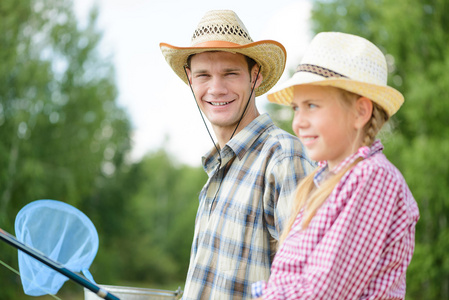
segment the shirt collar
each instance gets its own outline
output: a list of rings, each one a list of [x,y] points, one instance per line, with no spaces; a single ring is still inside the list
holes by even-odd
[[[241,160],[247,152],[262,133],[270,127],[275,125],[267,113],[260,115],[238,133],[229,141],[226,144],[220,152],[223,166],[233,157],[236,156]],[[208,174],[213,170],[214,170],[219,163],[219,156],[216,148],[214,146],[210,151],[205,154],[202,158],[203,167]]]
[[[383,146],[380,140],[375,140],[371,146],[372,147],[364,146],[360,147],[357,152],[349,156],[339,164],[330,171],[328,167],[327,161],[322,161],[318,162],[318,168],[317,172],[314,177],[314,182],[317,187],[326,179],[330,176],[336,174],[340,171],[348,166],[353,163],[356,159],[360,158],[365,159],[383,150]]]

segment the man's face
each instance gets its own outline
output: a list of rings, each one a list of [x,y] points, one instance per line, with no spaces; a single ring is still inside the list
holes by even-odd
[[[241,117],[251,92],[257,72],[257,68],[253,68],[256,72],[253,76],[250,76],[246,59],[243,55],[226,52],[204,52],[193,56],[190,63],[190,67],[187,71],[197,101],[200,108],[212,125],[215,131],[217,130],[233,131]],[[254,97],[253,97],[241,122],[242,128],[251,122],[258,114],[255,105]],[[256,88],[260,85],[261,79],[260,74]]]

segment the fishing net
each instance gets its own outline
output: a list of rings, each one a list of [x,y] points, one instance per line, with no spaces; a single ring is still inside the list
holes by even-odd
[[[38,200],[28,204],[20,210],[16,217],[15,224],[15,231],[17,239],[21,242],[41,252],[50,259],[58,262],[71,271],[83,273],[85,277],[94,283],[92,276],[88,270],[96,255],[99,242],[96,228],[87,216],[75,207],[59,201],[51,200]],[[19,267],[23,288],[26,295],[39,296],[47,294],[56,294],[68,278],[19,250],[18,253]]]

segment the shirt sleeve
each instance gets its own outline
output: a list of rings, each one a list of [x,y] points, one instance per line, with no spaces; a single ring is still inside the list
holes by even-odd
[[[373,295],[386,295],[388,287],[404,284],[404,294],[405,294],[405,271],[410,261],[414,246],[414,226],[417,220],[412,220],[407,212],[406,193],[404,189],[405,182],[380,167],[378,170],[366,169],[351,170],[350,175],[343,178],[314,217],[305,231],[292,231],[276,257],[273,266],[280,275],[270,280],[264,290],[264,299],[356,299]],[[404,295],[397,295],[399,300]]]
[[[289,155],[276,160],[270,165],[267,173],[265,190],[264,195],[264,217],[270,234],[274,239],[278,240],[282,232],[285,223],[290,216],[291,212],[292,197],[300,180],[307,175],[305,174],[313,169],[312,165],[300,155]]]
[[[265,288],[266,284],[266,282],[264,281],[260,281],[253,283],[251,286],[251,294],[252,298],[258,298],[262,296],[263,289]]]

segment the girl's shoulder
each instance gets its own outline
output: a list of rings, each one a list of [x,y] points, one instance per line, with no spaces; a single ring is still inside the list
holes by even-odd
[[[341,191],[345,191],[350,194],[356,191],[364,190],[377,191],[383,190],[383,194],[388,190],[395,190],[394,193],[398,193],[402,195],[406,198],[411,198],[411,192],[403,176],[396,166],[388,160],[382,152],[378,152],[364,159],[358,163],[342,177],[337,189]]]
[[[402,181],[405,180],[398,168],[391,162],[388,159],[382,152],[377,152],[361,161],[351,170],[357,175],[368,175],[372,173],[378,173],[383,174],[386,176],[392,176],[392,177]]]
[[[361,161],[345,174],[337,188],[339,194],[344,195],[348,198],[352,197],[349,195],[358,195],[353,199],[361,202],[360,198],[368,200],[372,203],[374,199],[382,198],[378,205],[383,205],[387,202],[395,205],[406,211],[411,220],[417,220],[419,217],[419,212],[417,204],[409,187],[405,179],[397,167],[387,159],[383,153],[379,152],[372,155]]]

